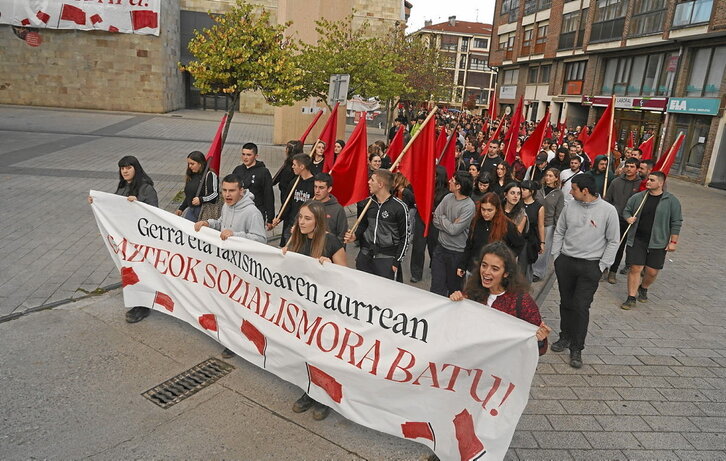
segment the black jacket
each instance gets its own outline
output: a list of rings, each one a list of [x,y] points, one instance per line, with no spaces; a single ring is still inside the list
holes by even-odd
[[[392,256],[398,261],[402,260],[408,243],[409,229],[408,208],[402,201],[392,196],[382,203],[378,202],[374,195],[371,204],[356,231],[356,239],[360,240],[362,250],[368,251],[375,255]]]
[[[242,178],[243,187],[254,195],[254,200],[255,206],[259,209],[267,223],[271,223],[275,216],[275,202],[271,175],[264,162],[258,161],[252,167],[248,168],[244,164],[237,166],[232,173]]]
[[[481,250],[486,244],[491,243],[489,238],[490,230],[490,224],[482,219],[478,219],[468,238],[464,254],[459,265],[460,269],[472,272],[476,272],[481,256]],[[516,255],[520,254],[525,245],[525,240],[511,221],[507,223],[508,228],[503,240],[506,245]]]

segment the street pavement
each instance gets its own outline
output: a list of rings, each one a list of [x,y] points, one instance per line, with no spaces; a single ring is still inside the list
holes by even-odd
[[[210,357],[218,357],[221,347],[208,337],[174,319],[157,313],[137,325],[125,324],[120,290],[102,291],[120,280],[103,244],[85,198],[90,189],[113,192],[117,180],[116,163],[122,155],[135,154],[156,184],[162,209],[174,210],[173,199],[182,188],[186,154],[192,150],[206,151],[222,112],[181,111],[157,115],[0,106],[1,211],[0,239],[0,409],[0,459],[128,459],[426,459],[426,447],[355,425],[336,414],[321,422],[289,411],[300,390],[238,358],[227,361],[235,367],[230,375],[165,411],[140,396],[148,389]],[[618,307],[625,297],[625,275],[614,285],[602,282],[594,300],[583,368],[576,371],[567,365],[567,353],[541,356],[528,404],[508,452],[507,459],[726,459],[726,318],[721,292],[726,243],[721,211],[726,203],[726,193],[669,179],[668,189],[682,200],[685,220],[678,248],[649,292],[650,301],[625,312]],[[238,164],[238,152],[243,142],[256,142],[273,174],[282,161],[282,147],[271,145],[271,117],[236,114],[223,156],[222,171],[229,171]],[[557,333],[559,324],[557,282],[535,284],[543,318]],[[376,130],[370,130],[371,141],[383,135]],[[427,278],[416,285],[428,288]]]

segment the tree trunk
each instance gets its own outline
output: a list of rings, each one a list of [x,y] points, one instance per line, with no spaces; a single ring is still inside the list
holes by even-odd
[[[222,136],[221,143],[220,151],[223,150],[226,140],[231,122],[235,112],[235,108],[238,102],[240,97],[240,92],[235,92],[232,97],[232,102],[230,107],[227,111],[227,117],[225,125]]]

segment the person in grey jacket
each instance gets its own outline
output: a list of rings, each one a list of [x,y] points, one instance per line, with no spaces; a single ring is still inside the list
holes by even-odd
[[[621,305],[622,309],[628,310],[635,306],[636,296],[639,302],[648,302],[647,291],[654,282],[659,271],[664,265],[666,254],[676,250],[683,219],[679,200],[671,194],[663,190],[666,178],[665,174],[656,170],[648,175],[645,191],[633,195],[628,201],[622,214],[627,223],[632,225],[628,233],[627,245],[628,245],[626,260],[631,266],[628,275],[628,299]],[[645,275],[641,280],[641,273],[645,267]]]
[[[314,200],[322,202],[324,206],[327,222],[327,227],[329,232],[334,235],[342,242],[348,229],[347,217],[344,209],[337,200],[335,196],[330,193],[333,186],[333,180],[329,173],[317,173],[314,178]]]
[[[222,192],[224,203],[219,220],[212,219],[195,223],[195,230],[199,231],[202,227],[208,227],[220,231],[220,239],[225,240],[231,236],[246,238],[262,243],[267,243],[264,220],[260,211],[255,205],[253,194],[245,190],[242,186],[242,180],[238,175],[231,174],[224,177],[222,184]]]
[[[559,340],[551,345],[552,352],[561,352],[568,347],[570,351],[570,365],[574,368],[582,368],[581,352],[584,348],[589,322],[589,310],[603,271],[612,265],[619,242],[618,216],[615,208],[597,195],[595,179],[590,175],[581,174],[573,177],[571,193],[574,199],[563,210],[557,223],[553,240],[552,254],[555,259],[555,267],[560,295],[560,308],[561,328]]]
[[[555,226],[564,207],[565,202],[563,193],[560,188],[561,184],[559,177],[560,173],[556,168],[548,168],[545,172],[542,178],[542,188],[536,192],[535,199],[543,206],[544,210],[545,239],[543,243],[543,247],[544,252],[540,254],[537,260],[532,266],[533,282],[537,282],[544,278],[551,260],[551,250]]]
[[[614,179],[607,189],[604,199],[615,207],[619,217],[620,235],[621,240],[629,224],[622,218],[622,213],[625,208],[627,202],[633,194],[637,193],[641,183],[641,179],[638,175],[638,171],[639,161],[635,158],[629,158],[625,160],[623,168],[623,174]],[[618,248],[613,265],[609,269],[607,279],[610,284],[616,284],[616,274],[619,266],[625,249],[625,244],[623,241]]]

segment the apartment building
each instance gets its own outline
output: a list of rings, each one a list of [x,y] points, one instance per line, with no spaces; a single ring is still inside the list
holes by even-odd
[[[488,24],[456,20],[456,16],[450,16],[447,22],[434,24],[430,21],[426,21],[425,26],[412,34],[423,36],[433,46],[439,50],[443,58],[444,68],[450,76],[452,90],[448,100],[437,102],[450,107],[460,109],[467,106],[474,107],[477,112],[488,109],[490,91],[494,90],[496,82],[496,73],[488,64],[492,26]]]
[[[490,65],[499,69],[498,83],[500,102],[504,106],[513,104],[523,95],[529,120],[538,120],[549,106],[554,121],[567,121],[568,127],[596,123],[612,96],[616,96],[616,137],[624,143],[633,131],[637,142],[650,134],[657,135],[656,153],[663,153],[681,130],[687,136],[670,174],[703,184],[726,189],[726,136],[724,111],[726,87],[726,0],[497,0],[492,35],[493,47],[490,54]]]

